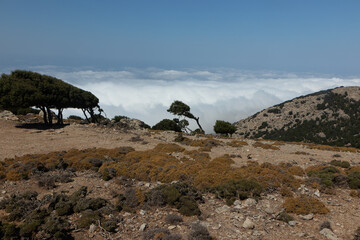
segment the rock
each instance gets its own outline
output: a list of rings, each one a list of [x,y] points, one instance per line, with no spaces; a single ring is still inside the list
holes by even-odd
[[[167,228],[170,230],[175,229],[177,227],[175,225],[171,225]]]
[[[321,230],[320,233],[320,234],[324,236],[328,239],[333,240],[339,240],[339,238],[330,230],[331,229],[325,228]]]
[[[148,188],[150,187],[150,183],[145,183],[145,185],[143,185],[147,188]]]
[[[244,203],[245,206],[253,206],[257,204],[256,200],[252,198],[249,198],[245,200]]]
[[[320,196],[320,191],[318,190],[317,189],[314,193],[314,194],[316,197],[320,197],[321,195]]]
[[[104,185],[105,188],[107,188],[111,185],[110,184],[109,182],[105,182]]]
[[[255,224],[248,218],[247,217],[242,226],[242,227],[246,229],[253,229],[255,226]]]
[[[223,206],[216,209],[215,210],[216,213],[221,214],[226,212],[230,210],[230,207],[226,205],[223,205]]]
[[[96,231],[97,227],[95,224],[91,224],[89,228],[89,233],[92,233]]]
[[[5,190],[4,190],[0,193],[5,194],[8,192]]]
[[[145,211],[141,209],[139,213],[141,214],[139,215],[143,215],[142,216],[146,214],[146,211]]]
[[[144,223],[140,226],[139,231],[142,232],[146,229],[147,225],[148,224]]]
[[[299,215],[300,218],[304,220],[312,220],[314,216],[314,214],[310,213],[312,214],[304,215]]]
[[[241,201],[239,200],[235,200],[233,204],[235,205],[233,206],[236,206],[241,205]]]
[[[10,120],[13,121],[17,121],[19,120],[17,116],[10,111],[4,110],[5,111],[1,111],[0,114],[0,119]]]
[[[276,209],[271,207],[268,207],[264,209],[265,212],[269,214],[273,214],[276,213]]]

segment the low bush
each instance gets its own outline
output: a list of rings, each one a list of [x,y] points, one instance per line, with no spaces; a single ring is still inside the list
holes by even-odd
[[[348,174],[348,183],[350,188],[353,189],[360,189],[360,171],[354,171]]]
[[[115,116],[111,119],[117,123],[118,122],[120,122],[120,120],[125,119],[130,119],[126,116],[117,115]]]
[[[321,184],[325,187],[329,188],[334,186],[335,179],[340,173],[340,171],[336,168],[332,166],[313,166],[306,169],[307,175],[310,177],[316,177],[320,179],[320,184]]]
[[[213,240],[213,236],[212,238],[207,228],[200,224],[195,224],[193,225],[192,226],[192,230],[188,236],[188,240]]]
[[[147,197],[146,201],[149,205],[153,205],[160,206],[169,205],[177,208],[182,215],[189,216],[200,215],[201,212],[198,206],[197,202],[203,202],[202,196],[195,188],[188,185],[184,183],[176,183],[174,184],[165,184],[153,189],[147,193],[146,197]]]
[[[318,214],[325,214],[329,212],[329,211],[322,202],[315,198],[313,198],[303,195],[299,196],[301,197],[291,198],[287,198],[284,203],[283,206],[284,207],[286,212],[288,213],[303,214],[311,214],[309,213]]]
[[[330,163],[331,165],[343,168],[348,168],[350,167],[350,163],[348,161],[332,160]]]
[[[164,119],[159,122],[160,123],[155,124],[152,128],[154,130],[163,130],[170,131],[181,132],[181,127],[173,120],[168,119]]]
[[[276,146],[272,144],[268,144],[257,141],[258,142],[255,142],[252,146],[257,148],[259,147],[267,150],[268,149],[274,150],[278,150],[280,149]]]
[[[71,115],[67,118],[69,119],[74,120],[85,120],[81,117],[76,115]]]
[[[77,220],[77,225],[79,228],[83,228],[87,229],[89,228],[91,224],[93,224],[97,223],[97,221],[102,219],[101,213],[98,211],[94,211],[89,209],[87,210],[86,210],[81,213],[81,217]]]
[[[152,229],[144,232],[143,235],[142,239],[145,240],[153,240],[157,239],[161,240],[165,238],[165,237],[170,235],[170,231],[167,229],[159,228],[155,228],[157,229]]]
[[[287,223],[294,220],[294,218],[292,216],[285,212],[282,212],[277,216],[277,220],[279,220]]]
[[[181,216],[174,214],[170,214],[165,217],[165,222],[169,224],[179,224],[177,223],[183,222],[183,220]]]
[[[260,195],[262,191],[263,190],[261,186],[256,180],[252,179],[249,180],[245,179],[235,180],[228,181],[227,183],[214,187],[209,190],[214,193],[219,198],[227,199],[226,200],[229,205],[231,205],[236,199],[240,199],[243,200],[252,197],[256,197],[254,198],[260,197]]]
[[[320,226],[320,232],[322,229],[326,229],[324,228],[332,230],[331,225],[329,221],[325,221],[321,223]]]

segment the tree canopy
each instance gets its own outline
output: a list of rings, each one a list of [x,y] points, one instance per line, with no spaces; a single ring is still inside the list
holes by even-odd
[[[180,101],[176,100],[171,104],[171,105],[167,111],[175,115],[186,117],[192,119],[194,119],[199,127],[200,131],[204,133],[204,131],[199,122],[199,117],[195,117],[190,111],[190,107],[186,104]],[[185,129],[187,128],[188,122],[187,121],[181,123],[183,124]],[[179,120],[180,123],[183,120]],[[185,124],[187,123],[187,125]]]
[[[58,123],[62,124],[63,122],[62,112],[64,108],[77,108],[82,109],[87,119],[86,111],[90,115],[91,119],[96,120],[94,109],[97,108],[100,110],[98,98],[88,91],[83,90],[54,77],[40,74],[35,72],[20,70],[15,70],[10,75],[2,74],[0,81],[0,104],[5,108],[22,108],[35,107],[41,109],[44,114],[44,122],[52,125],[52,118],[51,109],[58,109],[57,119],[58,117]]]
[[[230,123],[225,121],[219,120],[217,120],[214,126],[214,131],[218,134],[222,134],[226,135],[228,134],[232,135],[236,130],[236,127]]]

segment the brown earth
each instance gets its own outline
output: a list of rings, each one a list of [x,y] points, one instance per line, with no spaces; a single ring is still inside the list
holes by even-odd
[[[98,228],[95,232],[91,233],[86,230],[77,230],[73,232],[74,239],[141,239],[143,234],[139,229],[142,224],[146,223],[146,229],[167,228],[173,233],[181,234],[184,240],[191,230],[191,226],[194,222],[198,222],[207,227],[211,235],[217,239],[329,239],[320,234],[320,224],[324,221],[329,221],[335,235],[340,239],[353,239],[355,230],[360,226],[360,198],[350,197],[348,188],[336,189],[334,194],[321,194],[316,197],[315,190],[303,187],[297,191],[316,198],[323,202],[330,211],[327,215],[316,215],[310,220],[305,220],[294,214],[295,222],[293,226],[276,219],[276,214],[281,211],[284,198],[277,192],[265,195],[255,204],[247,204],[244,200],[236,206],[227,206],[223,200],[215,198],[213,194],[204,194],[205,202],[199,206],[203,214],[199,217],[183,217],[184,222],[174,226],[166,223],[164,219],[169,213],[178,213],[175,208],[166,207],[142,211],[138,210],[136,214],[119,212],[123,219],[118,228],[116,233],[109,236]],[[27,154],[46,153],[71,149],[102,148],[113,148],[123,146],[130,146],[138,150],[152,149],[159,143],[165,142],[172,143],[177,134],[170,132],[161,132],[153,133],[146,130],[139,130],[125,131],[91,125],[71,124],[59,129],[41,130],[15,127],[21,122],[0,120],[0,161],[5,159]],[[350,162],[353,165],[360,166],[360,152],[341,152],[325,150],[311,149],[303,145],[287,143],[276,143],[275,146],[280,150],[265,149],[253,146],[254,140],[244,140],[249,144],[242,147],[218,146],[211,149],[210,155],[212,159],[227,154],[231,155],[235,162],[234,167],[243,166],[250,160],[262,163],[267,162],[273,163],[288,162],[304,168],[313,165],[329,162],[335,158]],[[27,190],[34,190],[39,192],[39,197],[49,193],[66,191],[73,192],[80,186],[88,186],[90,195],[114,201],[114,193],[123,192],[125,188],[114,179],[106,182],[100,178],[98,173],[87,171],[76,174],[72,183],[60,183],[58,187],[52,190],[47,190],[39,187],[35,179],[24,180],[15,182],[7,181],[0,182],[0,199],[9,196],[13,193],[21,193]],[[148,184],[144,182],[133,181],[133,186],[144,190],[149,189],[159,184],[154,182]],[[254,228],[246,228],[242,226],[246,218],[250,219],[254,224]],[[198,148],[181,145],[189,150]],[[193,139],[200,139],[203,137],[187,136]],[[222,138],[224,143],[234,140]],[[261,141],[266,144],[274,144],[270,141]],[[141,140],[133,141],[138,135]],[[0,210],[0,216],[5,214]]]

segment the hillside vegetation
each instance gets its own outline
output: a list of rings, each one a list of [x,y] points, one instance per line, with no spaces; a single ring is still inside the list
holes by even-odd
[[[238,129],[237,133],[247,138],[258,138],[288,141],[299,141],[338,146],[343,146],[360,147],[360,87],[342,87],[324,91],[300,97],[263,110],[248,118],[235,123]]]

